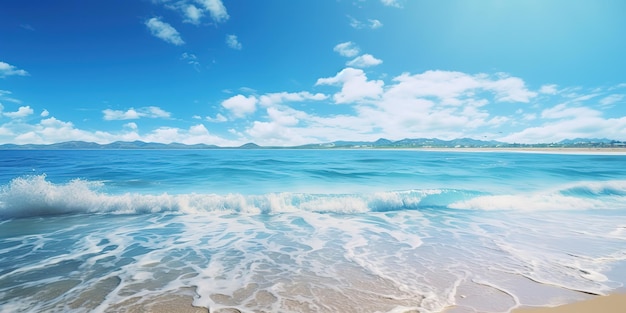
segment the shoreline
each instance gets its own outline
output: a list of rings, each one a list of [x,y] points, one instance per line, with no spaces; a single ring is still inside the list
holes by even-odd
[[[482,148],[462,148],[408,148],[407,150],[442,152],[478,152],[491,153],[495,152],[518,153],[556,154],[568,154],[591,155],[626,155],[626,149],[622,148],[578,148],[574,147],[570,148],[564,147],[515,147],[493,148],[488,147]]]
[[[626,306],[626,293],[618,293],[605,296],[598,296],[590,299],[552,307],[537,307],[525,306],[513,309],[510,313],[595,313],[599,312],[606,313],[623,313]]]
[[[626,293],[618,293],[605,296],[596,296],[592,298],[571,303],[554,306],[524,306],[512,309],[509,313],[595,313],[599,312],[606,313],[623,313],[626,306]],[[153,298],[147,299],[133,299],[112,305],[109,309],[127,309],[133,311],[141,311],[149,313],[165,313],[174,311],[178,312],[193,313],[205,313],[211,310],[201,307],[197,307],[192,304],[193,298],[190,293],[186,292],[181,294],[168,294]],[[226,306],[212,309],[216,312],[239,312],[233,307]],[[447,308],[442,312],[446,312],[452,308]]]

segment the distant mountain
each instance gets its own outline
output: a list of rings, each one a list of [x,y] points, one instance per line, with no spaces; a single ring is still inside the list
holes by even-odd
[[[434,138],[424,138],[410,139],[408,138],[396,141],[392,141],[387,139],[382,138],[372,142],[354,141],[356,142],[346,141],[337,141],[332,143],[321,145],[324,147],[342,147],[346,148],[350,147],[354,148],[361,147],[386,148],[436,147],[494,147],[507,145],[508,144],[496,141],[486,141],[464,138],[447,141]]]
[[[559,144],[571,145],[584,144],[595,144],[593,143],[600,144],[609,144],[614,142],[616,141],[604,138],[602,139],[594,138],[578,138],[574,139],[566,139],[559,142]]]
[[[241,149],[258,149],[262,148],[262,147],[254,143],[247,143],[239,147]]]
[[[251,142],[238,147],[221,147],[213,145],[200,144],[188,145],[180,143],[165,144],[161,143],[149,143],[141,141],[126,142],[120,141],[107,144],[99,144],[91,142],[73,141],[45,145],[33,144],[20,145],[12,144],[0,145],[0,150],[121,150],[136,150],[198,149],[278,149],[282,148],[303,149],[325,149],[342,148],[346,149],[389,148],[493,148],[520,147],[626,147],[626,142],[622,142],[613,140],[592,138],[592,139],[579,138],[563,140],[558,143],[518,144],[512,144],[495,141],[489,141],[467,138],[462,138],[450,140],[443,140],[435,138],[418,138],[412,139],[408,138],[395,141],[382,138],[375,141],[336,141],[328,143],[315,144],[287,147],[263,147]]]

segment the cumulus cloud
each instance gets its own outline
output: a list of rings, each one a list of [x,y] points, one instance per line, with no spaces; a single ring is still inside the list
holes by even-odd
[[[234,146],[241,145],[241,142],[235,141],[227,140],[216,135],[210,133],[206,127],[202,124],[196,124],[186,129],[171,127],[160,127],[144,135],[140,136],[140,140],[148,142],[167,143],[181,143],[190,145],[197,144],[211,144],[223,146]]]
[[[104,115],[103,120],[126,120],[144,118],[169,118],[172,114],[158,107],[154,106],[149,106],[136,109],[135,108],[131,108],[125,111],[120,110],[116,110],[106,109],[102,111]]]
[[[470,75],[465,73],[452,71],[427,71],[421,74],[410,75],[407,73],[401,75],[393,79],[397,84],[390,90],[389,94],[404,93],[413,97],[436,97],[442,99],[444,104],[455,105],[459,105],[466,102],[459,100],[460,97],[467,97],[472,95],[478,91],[489,91],[495,94],[497,101],[508,102],[527,102],[537,94],[528,90],[522,80],[518,78],[498,75],[495,78],[485,74]]]
[[[360,50],[353,42],[349,41],[348,42],[344,42],[336,45],[333,50],[338,53],[342,56],[347,57],[354,57],[359,54]]]
[[[228,110],[236,117],[241,118],[256,111],[256,105],[258,101],[256,97],[252,96],[246,97],[240,94],[224,100],[221,104],[221,106]]]
[[[33,109],[29,106],[21,106],[23,107],[19,107],[17,111],[13,112],[6,112],[2,114],[5,116],[15,119],[24,118],[34,113]]]
[[[145,24],[154,36],[174,45],[182,45],[185,43],[182,39],[178,31],[168,23],[162,21],[157,17],[153,17],[146,21]]]
[[[380,80],[368,80],[362,69],[346,68],[339,72],[333,77],[317,79],[316,85],[341,85],[342,87],[341,91],[332,96],[336,103],[347,103],[356,102],[367,99],[374,99],[379,98],[382,93],[382,89],[384,82]]]
[[[189,5],[184,6],[184,8],[182,9],[185,16],[186,17],[185,22],[191,23],[196,25],[200,24],[200,20],[204,14],[203,11],[194,5],[193,4],[189,4]]]
[[[0,61],[0,78],[4,78],[10,76],[28,76],[29,74],[28,72],[22,69],[18,69],[18,68],[12,65],[5,62]]]
[[[93,132],[77,129],[72,123],[59,120],[53,117],[40,120],[38,124],[28,124],[19,122],[7,124],[0,126],[0,142],[6,143],[25,144],[48,144],[52,143],[76,140],[105,143],[114,137],[107,133],[100,131]]]
[[[49,116],[49,111],[45,109],[40,113],[41,118],[42,117],[46,117]]]
[[[537,92],[529,91],[526,87],[524,82],[521,78],[513,77],[502,76],[500,79],[489,81],[484,84],[487,89],[492,91],[496,93],[496,98],[498,101],[509,102],[529,102],[531,98],[537,96]]]
[[[205,10],[209,11],[209,12],[214,22],[226,22],[229,18],[226,7],[224,5],[221,0],[196,0],[203,6]]]
[[[137,124],[133,122],[128,122],[130,123],[127,123],[123,125],[124,127],[132,130],[136,130],[138,129],[138,125]]]
[[[29,124],[16,120],[6,124],[0,125],[0,144],[6,143],[23,144],[48,144],[76,140],[104,144],[116,141],[132,141],[139,140],[147,142],[166,143],[177,142],[187,144],[196,144],[200,143],[224,146],[241,146],[242,141],[225,139],[219,136],[212,134],[201,124],[193,125],[187,129],[175,127],[162,126],[143,134],[139,134],[137,125],[132,122],[123,125],[123,128],[117,131],[88,131],[78,128],[71,122],[60,120],[54,117],[50,117],[33,124]]]
[[[236,50],[240,50],[242,49],[242,45],[239,41],[237,36],[235,35],[227,35],[226,38],[226,42],[229,47]]]
[[[346,64],[347,66],[363,68],[368,67],[375,66],[380,64],[384,61],[381,60],[376,58],[370,54],[366,54],[359,56],[352,60],[347,62]]]

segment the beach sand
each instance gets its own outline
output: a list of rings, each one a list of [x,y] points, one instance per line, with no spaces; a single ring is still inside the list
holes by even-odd
[[[589,300],[553,307],[520,308],[512,311],[512,313],[599,313],[597,312],[606,313],[622,313],[626,312],[626,294],[612,294],[614,295],[596,297]]]
[[[572,154],[595,155],[626,155],[626,148],[582,148],[574,147],[570,148],[558,147],[517,147],[495,148],[490,147],[480,148],[467,148],[462,147],[458,148],[415,148],[415,150],[446,152],[507,152],[528,153],[551,154]]]
[[[528,307],[515,309],[511,313],[616,313],[622,313],[626,312],[626,294],[614,294],[612,295],[595,297],[589,300],[553,307]],[[178,312],[185,313],[207,313],[208,309],[195,307],[191,305],[192,298],[188,295],[166,295],[160,298],[154,298],[147,301],[137,301],[137,299],[132,300],[122,306],[115,306],[111,308],[114,312],[122,308],[125,312],[160,313]],[[225,313],[232,313],[241,311],[230,308],[223,308],[212,312]]]

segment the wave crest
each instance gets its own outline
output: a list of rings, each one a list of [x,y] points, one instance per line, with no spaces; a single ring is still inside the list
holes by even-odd
[[[295,193],[271,193],[259,195],[231,194],[142,194],[138,193],[108,194],[102,191],[103,183],[76,179],[63,183],[53,183],[47,180],[45,175],[17,177],[8,184],[0,188],[0,218],[92,213],[134,214],[170,212],[184,214],[197,214],[211,212],[258,214],[267,214],[303,211],[325,213],[352,214],[370,212],[383,212],[403,210],[442,209],[483,210],[575,210],[624,208],[626,193],[626,181],[622,181],[579,183],[549,192],[542,192],[531,194],[516,194],[492,195],[477,191],[446,189],[435,189],[381,192],[369,194],[317,194]]]

